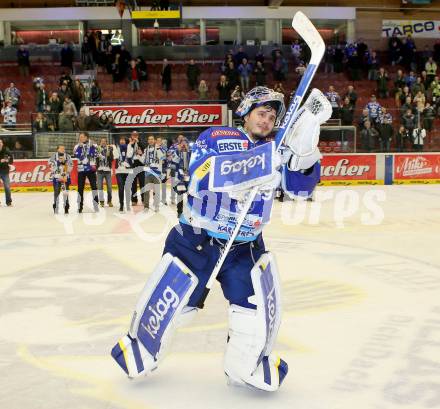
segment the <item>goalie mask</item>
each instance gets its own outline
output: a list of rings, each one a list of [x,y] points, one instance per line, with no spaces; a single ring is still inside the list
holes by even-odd
[[[243,118],[248,114],[254,109],[258,107],[268,105],[275,109],[276,113],[276,117],[275,126],[279,125],[285,113],[284,95],[269,88],[261,86],[257,86],[251,90],[247,93],[237,109],[236,114],[242,118]]]

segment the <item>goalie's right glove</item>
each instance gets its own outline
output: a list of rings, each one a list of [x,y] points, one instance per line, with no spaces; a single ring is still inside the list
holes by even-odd
[[[320,125],[326,122],[331,116],[332,112],[332,108],[330,103],[324,95],[317,89],[313,89],[310,95],[305,103],[298,112],[295,120],[290,130],[286,130],[285,143],[288,149],[284,153],[283,162],[287,163],[289,170],[296,171],[310,169],[322,156],[318,148],[320,128]]]

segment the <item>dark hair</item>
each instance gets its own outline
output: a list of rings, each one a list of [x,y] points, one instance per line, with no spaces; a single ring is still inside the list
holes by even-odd
[[[80,136],[83,135],[87,137],[88,139],[89,137],[89,133],[86,131],[81,131],[80,134]]]

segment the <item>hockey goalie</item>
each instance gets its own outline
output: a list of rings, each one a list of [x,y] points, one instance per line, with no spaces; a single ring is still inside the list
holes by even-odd
[[[189,169],[188,199],[178,224],[170,232],[166,240],[162,259],[151,275],[138,301],[128,334],[119,341],[112,350],[112,356],[129,377],[148,375],[157,368],[177,327],[189,322],[202,307],[207,294],[206,284],[235,226],[244,203],[250,191],[258,187],[258,193],[254,198],[235,239],[216,277],[229,304],[229,327],[224,358],[224,370],[229,384],[244,386],[266,391],[277,391],[288,371],[287,363],[273,352],[281,319],[280,284],[274,255],[266,249],[263,237],[264,226],[269,222],[275,189],[281,184],[286,194],[292,197],[310,197],[320,177],[320,153],[318,147],[320,125],[331,116],[331,106],[321,92],[315,89],[297,112],[292,126],[285,133],[282,156],[269,137],[285,114],[284,96],[266,87],[256,87],[247,93],[237,111],[243,122],[240,128],[214,127],[202,132],[193,147]]]

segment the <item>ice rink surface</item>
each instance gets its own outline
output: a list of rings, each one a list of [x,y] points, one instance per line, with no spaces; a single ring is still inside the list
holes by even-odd
[[[14,208],[0,207],[0,366],[1,370],[0,407],[6,409],[156,409],[200,408],[349,409],[440,408],[440,187],[435,185],[398,186],[318,188],[317,195],[328,195],[328,200],[311,203],[275,203],[271,224],[265,230],[266,245],[277,257],[281,275],[284,314],[276,349],[289,365],[290,372],[278,393],[268,394],[226,386],[222,366],[227,329],[227,305],[217,284],[192,326],[178,331],[169,356],[151,377],[130,382],[109,355],[112,345],[126,332],[137,297],[160,255],[166,234],[176,221],[175,208],[163,207],[160,214],[139,212],[121,215],[115,209],[103,209],[97,216],[90,213],[53,216],[51,207],[52,193],[23,193],[13,195]]]

